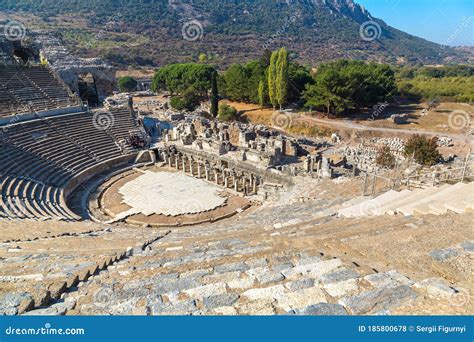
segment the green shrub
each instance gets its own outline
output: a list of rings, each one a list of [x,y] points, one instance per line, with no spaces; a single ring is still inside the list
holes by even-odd
[[[182,111],[182,110],[193,111],[200,105],[200,97],[193,88],[189,88],[184,91],[178,96],[174,96],[170,99],[170,103],[171,107],[177,110]]]
[[[437,163],[441,156],[438,150],[437,141],[435,137],[430,139],[422,135],[415,134],[408,140],[405,146],[405,157],[413,156],[415,161],[420,164],[427,166],[431,166]]]
[[[219,106],[218,117],[219,121],[224,122],[232,121],[238,119],[238,111],[233,107],[226,104],[220,104]]]
[[[396,161],[395,157],[388,146],[384,146],[379,149],[377,153],[376,160],[377,165],[383,166],[384,167],[393,168],[395,165]]]
[[[118,79],[118,87],[120,91],[125,92],[131,92],[135,90],[138,84],[136,80],[133,78],[129,76],[125,76]]]

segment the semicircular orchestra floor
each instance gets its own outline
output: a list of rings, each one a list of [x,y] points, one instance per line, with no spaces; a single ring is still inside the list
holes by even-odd
[[[98,200],[89,202],[91,212],[103,221],[114,222],[124,221],[130,224],[139,225],[147,225],[155,227],[190,225],[217,220],[229,217],[250,207],[250,201],[244,197],[235,193],[230,189],[225,189],[203,179],[199,179],[171,169],[154,166],[147,169],[135,169],[114,177],[102,185],[91,198],[97,198]]]

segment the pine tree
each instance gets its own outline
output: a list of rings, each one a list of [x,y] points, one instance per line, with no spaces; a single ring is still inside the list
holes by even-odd
[[[278,52],[278,58],[276,64],[276,93],[275,91],[276,101],[281,109],[283,105],[285,105],[287,101],[288,95],[289,78],[288,74],[289,62],[288,56],[288,52],[285,48],[281,48]]]
[[[217,117],[218,113],[219,103],[218,93],[217,76],[217,71],[212,72],[211,85],[211,100],[210,98],[211,105],[210,112],[213,117]]]
[[[278,105],[276,94],[276,81],[277,71],[276,66],[277,68],[278,51],[274,51],[271,56],[268,74],[268,91],[270,103],[272,104],[273,108],[274,108]]]

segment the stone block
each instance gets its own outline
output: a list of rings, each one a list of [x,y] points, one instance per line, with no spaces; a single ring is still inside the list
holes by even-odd
[[[391,271],[371,274],[364,277],[364,280],[368,282],[375,287],[383,287],[403,285],[411,286],[414,282],[408,278],[400,274],[394,270]]]
[[[231,272],[216,274],[209,275],[205,276],[200,279],[201,283],[206,284],[221,282],[230,282],[235,279],[239,278],[241,273],[237,271],[233,272]]]
[[[321,277],[320,282],[323,284],[327,284],[344,281],[346,280],[353,279],[359,277],[359,275],[355,270],[351,269],[340,269],[330,273],[326,274]]]
[[[298,259],[295,263],[296,266],[300,266],[312,264],[316,263],[322,260],[321,259],[321,258],[317,256],[311,256],[313,257],[309,257]]]
[[[264,258],[259,258],[257,259],[252,259],[245,261],[245,264],[251,268],[266,267],[268,264],[267,260]]]
[[[16,315],[32,309],[34,306],[34,300],[32,296],[28,293],[24,292],[25,293],[8,293],[3,296],[0,300],[0,315]]]
[[[441,278],[428,278],[414,284],[414,287],[423,291],[429,296],[434,298],[438,298],[450,296],[455,295],[456,291],[450,286]]]
[[[232,316],[237,315],[237,311],[234,307],[230,306],[226,306],[228,307],[223,307],[215,308],[212,313],[216,315]]]
[[[263,315],[261,316],[270,315],[274,315],[275,311],[273,305],[273,299],[260,299],[252,301],[248,302],[240,303],[235,307],[240,315]]]
[[[474,243],[470,241],[466,241],[468,242],[465,242],[461,244],[461,248],[465,249],[463,250],[470,253],[474,253]]]
[[[282,281],[286,278],[280,273],[270,272],[265,274],[257,276],[257,279],[260,284],[265,285]]]
[[[188,300],[186,301],[182,301],[174,305],[167,303],[158,303],[154,304],[151,308],[151,315],[188,315],[197,310],[196,302],[193,300]]]
[[[294,266],[293,263],[289,262],[285,262],[283,263],[275,264],[270,268],[272,271],[279,272],[283,270],[288,269]]]
[[[236,290],[241,289],[239,290],[246,289],[253,287],[255,281],[255,277],[250,277],[246,276],[248,277],[238,278],[240,279],[235,279],[227,283],[227,285],[230,289],[234,289]]]
[[[358,288],[357,281],[354,279],[348,279],[348,280],[332,283],[330,283],[323,285],[323,287],[329,295],[335,298],[337,298],[348,295],[357,293]]]
[[[291,309],[300,309],[316,303],[326,302],[326,298],[325,295],[321,289],[317,287],[312,287],[293,292],[285,293],[284,295],[280,295],[277,300],[278,306],[285,311],[289,311]]]
[[[217,273],[224,273],[236,271],[243,272],[249,269],[249,266],[242,262],[238,262],[236,263],[226,264],[218,266],[215,267],[214,271]]]
[[[237,301],[239,297],[237,294],[230,293],[226,293],[224,294],[216,295],[204,298],[203,300],[203,304],[206,309],[210,310],[215,309],[221,307],[227,307],[231,306]]]
[[[314,278],[318,278],[327,273],[328,273],[342,265],[341,259],[332,259],[330,260],[320,261],[313,263],[305,265],[298,266],[291,268],[282,271],[282,274],[287,278],[292,280],[298,278],[302,276],[308,276]]]
[[[184,291],[182,292],[193,298],[201,298],[208,297],[225,293],[226,291],[226,284],[222,282],[221,283],[217,283],[205,285],[193,288]]]
[[[337,304],[323,303],[319,303],[317,304],[308,306],[302,309],[296,310],[291,311],[292,314],[301,315],[321,315],[325,316],[342,315],[349,315],[345,309],[342,305]]]
[[[354,296],[349,297],[345,297],[339,300],[339,304],[344,306],[351,311],[351,313],[356,315],[367,314],[395,308],[418,297],[410,287],[405,285],[395,287],[384,287],[369,291],[363,292]]]
[[[208,268],[206,269],[199,269],[181,273],[179,276],[181,278],[199,278],[208,275],[212,273],[212,268]]]
[[[295,291],[307,288],[313,287],[315,283],[314,279],[308,278],[306,279],[297,280],[289,282],[284,285],[287,289],[291,291]]]
[[[458,252],[452,248],[445,248],[447,249],[434,250],[429,253],[432,258],[438,261],[444,262],[445,261],[453,257],[458,256]]]
[[[196,279],[190,278],[185,278],[181,279],[164,281],[160,283],[153,288],[153,292],[156,294],[163,294],[174,291],[181,291],[197,287],[201,285]]]
[[[279,298],[285,293],[285,289],[282,284],[264,288],[251,289],[246,291],[241,295],[251,300],[272,300],[278,298]]]

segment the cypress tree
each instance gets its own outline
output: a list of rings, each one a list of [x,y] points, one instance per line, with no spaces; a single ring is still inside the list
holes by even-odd
[[[219,103],[218,93],[217,76],[217,71],[212,72],[211,85],[211,100],[210,98],[211,105],[210,112],[213,117],[217,117],[218,113]]]
[[[276,66],[277,68],[278,51],[274,51],[271,56],[270,61],[268,76],[268,91],[270,103],[272,104],[273,108],[275,108],[278,103],[277,101],[276,92],[276,81],[277,71]]]
[[[265,104],[265,89],[264,82],[262,79],[259,83],[258,91],[258,95],[259,105],[263,108]]]
[[[288,52],[285,48],[281,48],[278,52],[278,58],[276,64],[276,91],[275,93],[276,97],[276,101],[280,107],[280,109],[286,104],[288,96],[289,77],[288,72],[289,65]]]

